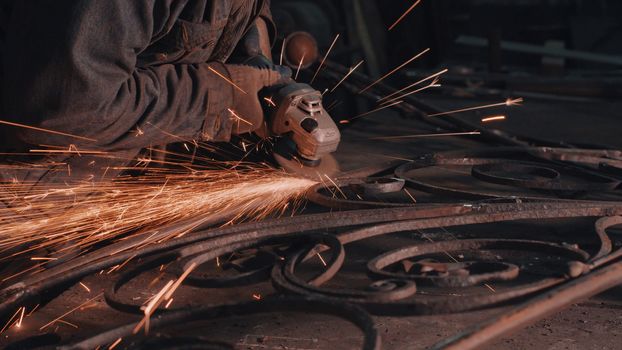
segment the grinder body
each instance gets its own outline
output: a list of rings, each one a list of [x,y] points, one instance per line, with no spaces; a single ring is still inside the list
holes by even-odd
[[[290,154],[283,154],[279,152],[280,156],[290,159],[296,156],[304,165],[313,166],[318,165],[323,157],[337,150],[340,140],[340,131],[330,116],[323,107],[321,93],[307,84],[293,83],[278,88],[273,94],[271,99],[275,105],[269,112],[269,128],[273,135],[286,139],[295,145],[295,151]]]

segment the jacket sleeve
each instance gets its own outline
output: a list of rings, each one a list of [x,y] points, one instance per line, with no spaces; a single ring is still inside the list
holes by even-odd
[[[144,68],[136,67],[137,57],[170,23],[182,10],[184,1],[166,0],[31,0],[19,2],[14,18],[5,65],[7,73],[4,82],[4,103],[10,118],[39,127],[68,133],[96,140],[92,146],[113,150],[139,148],[187,139],[209,139],[217,135],[230,135],[231,122],[226,110],[232,103],[232,87],[209,70],[210,63],[192,65],[168,64]],[[48,133],[22,131],[21,139],[32,144],[77,144],[81,141]],[[217,68],[223,65],[213,63]]]
[[[269,41],[271,46],[273,46],[276,40],[277,34],[277,30],[276,25],[273,19],[271,9],[271,0],[264,0],[261,5],[259,16],[266,24],[269,34]]]

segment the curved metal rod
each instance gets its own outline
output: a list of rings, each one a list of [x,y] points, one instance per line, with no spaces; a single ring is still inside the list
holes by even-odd
[[[482,323],[478,324],[459,334],[435,344],[431,349],[458,350],[480,349],[486,344],[495,339],[527,326],[563,309],[569,305],[590,297],[622,283],[622,261],[608,266],[604,267],[585,275],[537,296],[506,312],[502,315],[489,319]]]
[[[152,328],[161,328],[194,321],[236,316],[241,316],[264,313],[277,312],[294,312],[317,313],[333,315],[349,321],[358,327],[364,334],[362,350],[381,350],[381,338],[374,321],[365,311],[354,305],[313,298],[297,297],[278,297],[241,303],[212,306],[207,306],[170,312],[154,318],[150,322]],[[100,334],[77,343],[59,348],[63,350],[83,350],[92,349],[110,344],[120,338],[125,339],[131,336],[136,323],[132,323]]]

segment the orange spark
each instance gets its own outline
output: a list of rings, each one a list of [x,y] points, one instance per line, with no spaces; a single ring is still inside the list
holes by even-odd
[[[379,101],[382,101],[390,98],[398,94],[418,85],[422,83],[431,79],[433,79],[447,72],[448,70],[449,69],[445,69],[443,70],[438,72],[422,79],[404,88],[386,96],[380,99]]]
[[[243,122],[247,124],[252,126],[253,124],[250,122],[239,116],[236,112],[229,108],[228,110],[231,114],[233,116],[238,120]]]
[[[506,116],[502,115],[497,115],[499,116],[492,116],[481,119],[481,122],[485,123],[488,122],[504,120],[506,119]]]
[[[89,293],[91,292],[90,288],[83,283],[84,282],[79,282],[80,285]]]
[[[351,118],[346,120],[341,120],[340,123],[342,124],[346,124],[355,119],[357,119],[368,115],[385,109],[395,106],[403,102],[402,100],[395,102],[385,106],[380,107],[364,113]]]
[[[329,55],[340,36],[340,34],[337,34],[329,48],[326,54],[323,58],[314,75],[310,82],[310,84],[314,84],[313,83],[324,64]]]
[[[331,93],[345,81],[363,62],[364,64],[364,60],[361,60],[360,62],[353,67],[350,67],[349,72],[333,87],[330,91]]]
[[[383,76],[379,79],[370,84],[366,87],[363,90],[359,91],[359,94],[364,92],[368,90],[385,79],[392,75],[399,70],[403,68],[411,62],[422,56],[427,53],[430,49],[429,46],[428,48],[415,55],[407,61],[403,63],[399,66]]]
[[[327,178],[346,200],[348,199],[344,192],[341,189],[327,174],[325,174],[323,175]]]
[[[383,140],[400,139],[421,138],[438,137],[455,136],[478,135],[482,133],[478,131],[473,131],[471,132],[446,133],[427,134],[405,135],[397,136],[379,137],[369,138],[372,140]]]
[[[245,91],[231,80],[216,70],[210,66],[208,66],[208,69],[230,84],[238,90],[245,94],[247,94],[247,92]]]
[[[20,307],[7,322],[4,327],[0,330],[0,334],[6,330],[12,323],[12,322],[17,315],[20,314],[21,310],[24,307]]]
[[[144,133],[142,129],[140,127],[136,126],[135,135],[135,137],[138,137],[144,135]]]
[[[430,51],[430,48],[427,48],[411,58],[402,64],[371,84],[360,91],[359,94],[364,92],[382,81],[393,74],[401,69],[405,66],[417,59],[429,51]]]
[[[35,153],[48,153],[53,154],[51,153],[70,154],[76,154],[80,155],[82,154],[97,155],[101,155],[108,154],[108,152],[101,151],[87,150],[88,151],[80,150],[66,150],[36,149],[32,149],[28,152]]]
[[[400,100],[406,97],[420,92],[428,89],[433,88],[440,87],[441,85],[442,84],[438,84],[439,80],[438,78],[435,78],[430,84],[406,93],[392,99],[384,101],[380,104],[385,104],[393,102],[393,101]]]
[[[30,260],[35,261],[51,261],[58,260],[58,258],[46,257],[31,257]]]
[[[155,295],[147,305],[144,310],[144,316],[141,320],[136,326],[133,331],[133,334],[137,334],[144,325],[145,334],[149,334],[149,322],[150,318],[153,313],[163,301],[163,296],[167,291],[173,284],[175,280],[169,280],[165,286]]]
[[[327,266],[327,264],[320,253],[317,253],[317,255],[321,262],[324,266]]]
[[[121,343],[122,339],[123,338],[119,338],[109,346],[108,350],[112,350],[113,349],[120,343]]]
[[[427,116],[432,117],[441,116],[451,114],[459,113],[476,110],[491,108],[503,106],[511,106],[520,105],[524,101],[523,98],[519,98],[515,99],[508,99],[504,102],[498,103],[479,106],[472,107],[461,109],[445,112],[433,114],[430,114]]]
[[[276,104],[273,102],[272,97],[264,97],[264,99],[270,106],[275,107],[276,107]]]
[[[388,30],[390,31],[396,26],[418,5],[421,1],[422,0],[418,0],[408,9],[391,25]]]
[[[27,308],[23,307],[22,306],[20,316],[18,322],[17,320],[16,326],[17,328],[21,328],[22,322],[24,317],[25,309]]]
[[[295,80],[297,79],[306,55],[306,52],[303,52],[303,54],[299,63],[294,79]]]
[[[89,303],[103,295],[103,293],[99,293],[99,294],[83,303],[74,308],[70,310],[58,317],[39,328],[40,331],[55,323],[63,318],[79,309],[85,305]]]
[[[404,188],[405,193],[408,195],[413,202],[413,203],[417,203],[416,199],[415,198],[408,190],[409,189]]]
[[[283,40],[281,49],[279,65],[281,65],[282,67],[283,63],[285,48],[286,40]]]
[[[37,310],[40,305],[41,304],[37,304],[26,316],[30,316],[32,314]]]
[[[252,297],[257,300],[261,300],[261,294],[253,294]]]
[[[3,124],[11,126],[23,128],[37,131],[64,136],[94,142],[98,141],[97,140],[90,138],[75,135],[48,129],[36,127],[18,123],[6,121],[4,120],[0,120],[0,124]]]
[[[193,262],[182,274],[178,279],[170,288],[166,294],[164,295],[164,299],[166,300],[170,299],[176,290],[192,271],[196,268],[197,264],[196,262]]]
[[[67,321],[61,320],[56,321],[59,323],[65,324],[77,329],[80,328],[75,324],[71,323]]]

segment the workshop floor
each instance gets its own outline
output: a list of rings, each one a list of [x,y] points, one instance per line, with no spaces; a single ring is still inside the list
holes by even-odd
[[[581,102],[564,102],[528,100],[522,107],[497,110],[507,116],[507,120],[493,125],[501,130],[540,139],[602,145],[622,149],[622,140],[620,127],[622,102],[607,101]],[[552,316],[488,347],[490,349],[622,349],[622,285],[607,292]],[[483,146],[475,142],[477,136],[435,138],[365,142],[369,137],[429,133],[421,131],[421,124],[394,115],[380,113],[358,123],[346,133],[345,141],[338,155],[342,164],[363,164],[368,161],[387,161],[386,155],[411,159],[414,155],[465,147]],[[434,317],[382,318],[378,321],[386,327],[385,341],[388,349],[415,349],[424,348],[445,337],[453,335],[476,322],[504,312],[504,307],[495,310]],[[425,101],[448,110],[482,104],[490,102],[467,99],[428,97]],[[487,115],[493,115],[495,111],[486,111],[486,114],[464,114],[464,118],[474,122]]]
[[[356,349],[360,344],[361,334],[354,327],[339,319],[316,315],[275,313],[269,315],[227,319],[177,327],[180,334],[201,334],[212,339],[235,343],[238,349],[296,349],[300,350],[331,349]],[[569,308],[515,334],[490,345],[488,349],[622,349],[622,286]],[[528,100],[524,106],[511,109],[507,114],[508,120],[495,125],[500,128],[539,138],[601,144],[622,148],[622,138],[619,130],[622,102],[577,103]],[[392,113],[378,113],[360,120],[344,133],[344,141],[337,156],[344,170],[389,160],[393,157],[409,158],[429,152],[482,146],[475,141],[478,136],[437,138],[395,141],[370,141],[369,137],[425,133],[433,132],[414,121],[402,118]],[[81,312],[72,313],[63,319],[70,324],[58,323],[39,332],[41,326],[81,304],[108,286],[115,277],[104,273],[82,280],[92,290],[88,292],[80,285],[76,285],[52,301],[19,328],[10,329],[0,341],[0,347],[25,336],[55,329],[64,339],[80,339],[116,325],[137,322],[140,318],[114,311],[105,305],[102,296],[97,299],[97,306]],[[450,315],[407,317],[375,317],[377,324],[382,331],[384,349],[417,349],[424,348],[479,321],[504,312],[505,307],[489,310]],[[229,300],[249,300],[255,294],[268,295],[273,289],[267,284],[248,288],[205,290],[184,287],[175,298],[178,304],[200,304],[205,299],[214,302]],[[355,284],[360,275],[357,262],[362,264],[366,259],[357,260],[356,256],[365,252],[403,244],[409,240],[407,236],[399,235],[380,242],[369,242],[349,247],[350,263],[333,283],[346,285]],[[148,298],[146,286],[158,276],[157,272],[148,272],[132,282],[128,290],[134,298]],[[447,109],[478,104],[478,101],[434,97],[425,100]],[[521,225],[504,225],[482,229],[507,230],[508,234],[521,234]],[[166,276],[160,276],[159,283],[167,281]],[[467,114],[464,118],[477,118]]]

